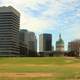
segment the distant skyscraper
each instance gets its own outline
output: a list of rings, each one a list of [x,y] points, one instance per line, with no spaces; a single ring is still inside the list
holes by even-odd
[[[59,36],[59,39],[56,43],[56,51],[58,51],[63,52],[64,50],[64,42],[61,37],[61,33]]]
[[[28,43],[29,36],[28,35],[29,32],[27,30],[23,29],[22,28],[19,32],[19,41],[24,44],[27,45]]]
[[[34,54],[34,52],[37,52],[37,40],[34,32],[30,32],[24,29],[21,29],[19,33],[19,37],[20,41],[19,39],[20,43],[20,49],[21,55],[29,56],[30,55]]]
[[[18,35],[20,23],[20,13],[12,7],[10,6],[8,7],[0,7],[0,55],[4,55],[2,56],[6,55],[10,55],[19,54],[19,50]]]
[[[29,36],[28,35],[28,31],[24,29],[21,29],[19,32],[19,38],[20,50],[20,55],[23,56],[21,55],[26,56],[29,54],[28,47],[28,42]]]
[[[28,49],[32,51],[37,51],[37,39],[34,32],[29,32],[28,35],[29,33],[28,37],[29,35],[28,44]]]
[[[47,34],[41,34],[39,37],[39,50],[40,52],[45,51],[52,51],[52,36],[53,35],[49,34],[45,33]]]

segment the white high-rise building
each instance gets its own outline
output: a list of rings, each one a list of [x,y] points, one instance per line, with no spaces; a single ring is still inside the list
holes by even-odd
[[[6,7],[0,7],[0,55],[5,56],[9,56],[14,55],[17,54],[15,55],[19,54],[19,46],[18,39],[18,35],[20,24],[20,14],[17,10],[10,6]]]

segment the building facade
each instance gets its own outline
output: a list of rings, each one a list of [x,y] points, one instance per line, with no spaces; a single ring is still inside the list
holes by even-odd
[[[35,52],[36,54],[37,50],[37,40],[36,36],[34,32],[29,32],[29,33],[28,37],[29,35],[28,43],[28,48],[30,55],[34,55]]]
[[[53,35],[49,34],[45,33],[47,34],[40,34],[39,37],[39,50],[40,52],[47,51],[52,51],[52,36]]]
[[[80,40],[75,40],[68,43],[68,51],[79,51],[80,47]]]
[[[15,55],[19,54],[19,46],[18,37],[20,22],[20,13],[12,7],[10,6],[6,7],[0,7],[0,55],[5,56],[9,56],[14,55],[17,54]]]
[[[60,40],[56,41],[56,51],[60,52],[64,52],[64,42],[62,38],[61,39],[61,34],[59,35],[59,39]]]
[[[20,48],[20,54],[24,56],[30,56],[34,55],[35,52],[37,52],[37,40],[34,32],[30,32],[24,29],[20,30],[19,34]]]
[[[80,55],[80,40],[75,40],[68,43],[68,56],[74,56],[79,57]]]
[[[19,40],[20,52],[20,56],[27,56],[28,54],[28,45],[27,47],[28,43],[28,31],[24,29],[21,29],[19,32]]]

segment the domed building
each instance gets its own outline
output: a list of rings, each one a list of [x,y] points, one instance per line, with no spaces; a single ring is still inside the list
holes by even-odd
[[[56,41],[56,51],[58,51],[63,52],[64,50],[64,42],[62,38],[61,39],[61,34],[59,35],[59,39],[60,40]]]

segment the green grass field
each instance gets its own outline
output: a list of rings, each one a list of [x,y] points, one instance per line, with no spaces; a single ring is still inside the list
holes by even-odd
[[[32,57],[34,58],[30,57],[7,57],[9,58],[5,57],[0,57],[0,80],[80,80],[80,59],[74,58],[58,57]],[[51,75],[52,76],[48,76],[48,75],[49,72]],[[46,75],[45,76],[41,74],[46,74],[48,74]],[[28,74],[30,76],[25,76]],[[40,77],[39,73],[40,74],[42,75]],[[36,74],[35,75],[35,76],[32,75]],[[11,74],[13,75],[8,75]]]

